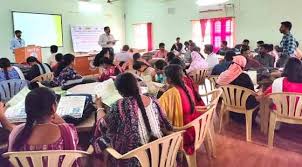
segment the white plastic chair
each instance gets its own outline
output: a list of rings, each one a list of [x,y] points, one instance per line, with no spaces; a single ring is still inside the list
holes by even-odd
[[[3,154],[3,158],[8,158],[11,163],[14,167],[28,167],[30,166],[30,162],[32,162],[33,166],[34,167],[44,167],[44,162],[46,162],[47,166],[50,167],[58,167],[60,159],[60,157],[64,157],[62,161],[62,163],[61,167],[71,167],[73,164],[78,158],[87,156],[88,154],[87,152],[74,150],[58,150],[54,151],[35,151],[15,152],[10,152]],[[20,166],[19,164],[20,161]]]
[[[6,102],[8,101],[15,95],[23,88],[27,86],[28,82],[26,80],[14,79],[13,80],[9,80],[0,82],[0,97],[2,102]]]
[[[176,156],[179,149],[181,145],[182,137],[182,133],[185,131],[180,131],[159,139],[152,142],[144,145],[127,153],[123,155],[122,155],[112,148],[107,148],[106,151],[116,159],[120,160],[125,159],[137,158],[139,161],[142,167],[172,167],[176,165]],[[150,154],[147,153],[150,152]]]

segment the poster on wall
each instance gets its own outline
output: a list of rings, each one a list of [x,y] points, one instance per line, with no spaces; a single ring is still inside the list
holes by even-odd
[[[82,26],[79,25],[75,26],[71,26],[71,32],[73,47],[74,52],[93,52],[100,51],[101,49],[101,48],[98,44],[99,36],[104,33],[103,26]]]

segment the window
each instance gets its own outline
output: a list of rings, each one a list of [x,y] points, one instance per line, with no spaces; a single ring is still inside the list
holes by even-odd
[[[134,45],[135,49],[144,49],[148,51],[151,51],[153,49],[152,32],[152,23],[144,23],[140,24],[137,24],[133,25],[134,31]]]
[[[199,21],[192,21],[193,29],[193,36],[192,40],[200,47],[201,47],[203,51],[204,44],[211,44],[214,46],[214,50],[217,51],[220,47],[222,41],[227,41],[229,47],[233,47],[234,43],[234,32],[233,34],[234,28],[234,19],[229,17],[227,18],[222,18],[206,19],[202,19]]]

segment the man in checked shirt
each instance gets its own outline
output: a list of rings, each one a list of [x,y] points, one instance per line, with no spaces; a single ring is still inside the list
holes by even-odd
[[[295,57],[295,52],[297,48],[297,45],[296,40],[290,32],[292,27],[292,23],[288,21],[286,21],[281,23],[280,32],[280,33],[284,34],[284,35],[281,42],[280,43],[281,49],[282,47],[282,52],[279,59],[277,63],[277,67],[284,67],[286,63],[290,56],[291,57]]]

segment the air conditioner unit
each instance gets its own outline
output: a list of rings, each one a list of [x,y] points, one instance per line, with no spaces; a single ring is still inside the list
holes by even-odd
[[[224,11],[225,9],[225,5],[223,4],[220,4],[216,5],[202,6],[199,7],[199,11],[200,13],[211,12]]]
[[[217,12],[222,11],[222,12],[226,11],[230,11],[234,10],[234,5],[233,3],[229,3],[227,4],[220,4],[205,6],[200,6],[199,9],[199,13],[213,12]]]

